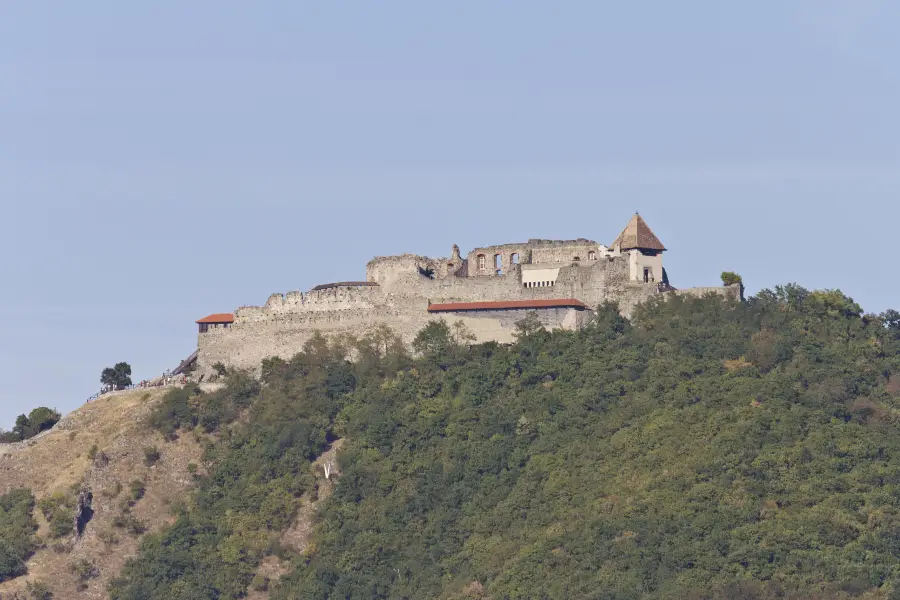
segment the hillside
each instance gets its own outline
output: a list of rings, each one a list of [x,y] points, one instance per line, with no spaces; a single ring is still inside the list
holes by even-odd
[[[43,582],[57,598],[105,598],[107,581],[119,572],[127,557],[136,554],[141,527],[153,532],[170,520],[170,508],[194,483],[187,464],[200,462],[201,449],[192,437],[184,437],[175,443],[164,444],[163,436],[146,426],[147,415],[164,397],[163,391],[132,391],[111,394],[89,403],[67,415],[51,430],[25,442],[14,444],[0,444],[0,495],[19,488],[29,489],[38,503],[32,514],[39,527],[37,532],[39,549],[27,562],[29,575],[0,583],[0,599],[24,589],[27,582]],[[91,490],[93,515],[86,525],[82,536],[73,542],[74,504],[82,488]],[[164,447],[153,466],[146,465],[145,448]],[[140,482],[144,490],[141,498],[132,501],[132,482]],[[122,522],[121,516],[126,512],[134,518],[129,523]],[[45,519],[41,506],[46,507],[53,523]],[[123,512],[123,501],[135,504]],[[72,571],[73,564],[81,567],[77,573]]]
[[[191,485],[188,474],[165,461],[199,450],[194,439],[206,440],[195,489],[168,508],[169,523],[141,540],[139,552],[108,585],[114,600],[397,598],[631,598],[699,599],[837,598],[900,599],[900,314],[865,315],[851,299],[836,291],[810,292],[794,285],[763,292],[745,302],[681,298],[647,303],[627,321],[611,306],[602,306],[593,325],[579,332],[546,332],[529,318],[519,324],[514,345],[469,345],[465,329],[437,322],[421,330],[411,353],[385,328],[365,338],[312,339],[293,360],[265,360],[260,381],[232,372],[224,389],[206,395],[179,389],[152,403],[147,417],[123,419],[131,430],[104,434],[160,444],[165,484],[176,498]],[[29,563],[29,579],[59,573],[79,551],[77,543],[70,557],[41,550]],[[62,474],[59,483],[39,485],[38,497],[79,480],[79,468],[40,467]],[[68,419],[33,445],[65,438]],[[155,473],[134,457],[131,466],[152,482]],[[88,591],[100,598],[99,579]]]

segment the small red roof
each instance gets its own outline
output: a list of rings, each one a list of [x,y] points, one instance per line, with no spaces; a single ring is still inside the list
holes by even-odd
[[[427,312],[447,312],[477,310],[529,309],[550,308],[573,308],[586,309],[587,305],[576,299],[539,299],[535,300],[521,300],[501,301],[454,303],[430,304]]]
[[[234,323],[234,315],[230,313],[216,313],[205,317],[195,322],[201,324],[205,323],[209,324]]]

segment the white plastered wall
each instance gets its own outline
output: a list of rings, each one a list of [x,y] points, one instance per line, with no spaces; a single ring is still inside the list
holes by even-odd
[[[522,282],[525,287],[543,287],[551,285],[557,280],[560,269],[559,267],[550,267],[539,265],[522,265]]]
[[[649,267],[651,282],[663,282],[663,274],[662,255],[658,254],[655,256],[644,255],[639,250],[629,250],[630,279],[634,281],[644,282],[644,269]]]

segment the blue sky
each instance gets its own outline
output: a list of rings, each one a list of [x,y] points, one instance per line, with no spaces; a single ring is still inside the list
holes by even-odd
[[[897,236],[900,191],[896,22],[900,22],[900,4],[874,0],[634,2],[240,2],[236,1],[70,2],[0,2],[0,428],[39,404],[69,411],[98,389],[101,368],[123,359],[133,364],[135,379],[156,376],[195,348],[195,319],[323,282],[361,278],[371,256],[405,252],[444,256],[455,242],[463,248],[540,237],[590,237],[608,244],[638,209],[670,250],[665,265],[676,287],[715,284],[722,269],[741,272],[751,292],[793,280],[810,288],[841,288],[872,312],[898,307]]]

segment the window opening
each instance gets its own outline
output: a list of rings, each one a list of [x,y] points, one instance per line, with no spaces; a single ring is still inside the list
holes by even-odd
[[[597,258],[596,252],[592,251],[589,251],[588,255],[588,259],[591,260],[596,260]]]
[[[511,260],[512,264],[519,264],[519,254],[517,253],[513,253],[511,256]]]
[[[647,283],[650,281],[650,268],[644,268],[644,275],[643,273],[644,282]]]
[[[483,271],[486,267],[486,256],[483,254],[479,254],[477,257],[478,263],[477,261],[478,269]]]

